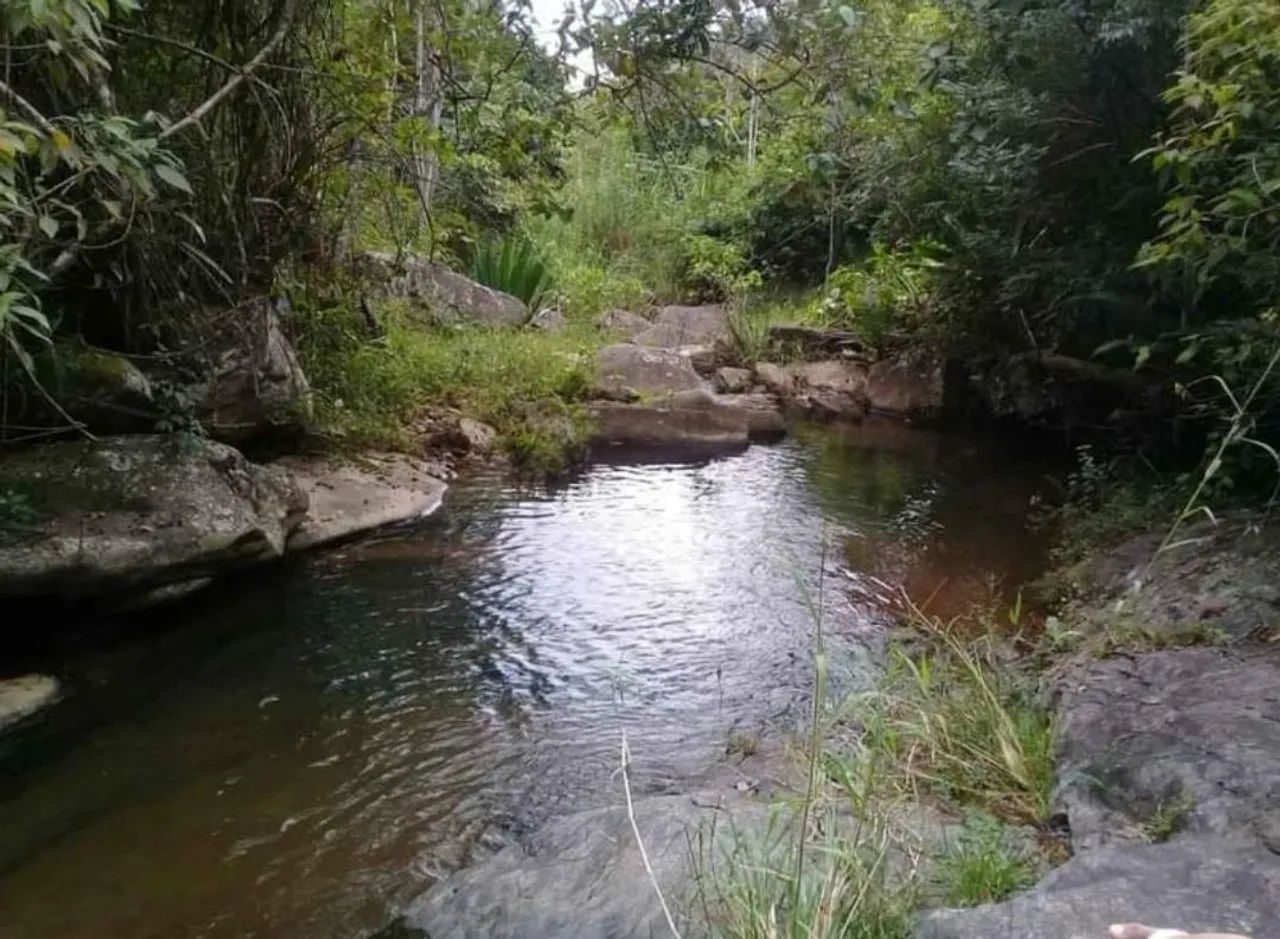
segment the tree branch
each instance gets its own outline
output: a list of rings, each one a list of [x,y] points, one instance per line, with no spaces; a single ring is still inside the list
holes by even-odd
[[[50,121],[36,108],[7,83],[0,79],[0,94],[9,99],[24,113],[45,133],[51,136],[56,133],[56,129]]]
[[[295,0],[288,0],[279,26],[265,46],[250,60],[238,69],[236,74],[211,96],[184,117],[163,131],[159,136],[159,140],[164,140],[199,122],[223,100],[231,94],[267,60],[285,40],[292,22],[296,4]]]

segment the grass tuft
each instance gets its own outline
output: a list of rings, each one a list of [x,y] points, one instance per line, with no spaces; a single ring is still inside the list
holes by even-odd
[[[984,815],[974,815],[967,820],[964,830],[939,860],[946,902],[953,907],[967,907],[1004,900],[1019,890],[1030,885],[1035,879],[1036,865],[1027,852],[1012,845],[1005,827],[996,820]]]

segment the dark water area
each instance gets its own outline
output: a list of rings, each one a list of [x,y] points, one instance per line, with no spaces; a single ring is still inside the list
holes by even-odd
[[[0,933],[11,939],[353,938],[373,934],[435,878],[560,813],[615,801],[620,732],[626,728],[638,793],[681,791],[724,765],[726,742],[735,732],[785,736],[801,718],[818,595],[826,629],[846,643],[866,679],[883,615],[867,597],[900,585],[941,613],[1006,590],[1038,570],[1043,549],[1025,523],[1028,504],[1053,468],[1013,442],[997,443],[872,422],[843,430],[803,430],[780,444],[697,462],[602,462],[552,490],[524,491],[493,478],[455,486],[439,515],[410,527],[223,583],[124,632],[89,633],[3,662],[5,671],[46,671],[66,681],[67,697],[40,720],[0,739]]]

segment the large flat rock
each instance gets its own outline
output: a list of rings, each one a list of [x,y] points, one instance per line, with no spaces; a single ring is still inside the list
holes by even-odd
[[[1158,813],[1177,812],[1179,830],[1193,833],[1264,838],[1280,851],[1280,650],[1250,651],[1190,648],[1111,658],[1069,670],[1058,682],[1058,799],[1069,820],[1074,848],[1082,852],[1110,842],[1144,838],[1144,830]]]
[[[425,517],[439,508],[448,486],[432,473],[432,466],[414,458],[399,454],[363,455],[357,463],[330,458],[313,459],[291,458],[282,461],[310,498],[310,510],[287,544],[290,550],[301,550],[340,540],[388,525]]]
[[[598,402],[589,409],[594,425],[594,439],[601,442],[660,445],[677,444],[742,445],[751,439],[782,435],[785,431],[785,424],[776,402],[771,396],[758,394],[714,395],[700,389],[681,392],[655,401],[630,404],[615,402]]]
[[[1264,938],[1274,935],[1280,919],[1280,857],[1255,842],[1193,838],[1155,845],[1140,844],[1114,845],[1079,855],[1051,873],[1035,889],[1006,902],[965,910],[946,910],[925,914],[917,937],[921,939],[1104,939],[1112,923],[1143,922],[1190,931],[1228,931]]]
[[[506,848],[485,862],[452,875],[413,904],[405,917],[408,925],[435,939],[646,939],[671,935],[624,806],[581,812],[550,822],[526,843]],[[699,861],[729,847],[737,831],[758,825],[768,815],[767,805],[748,798],[712,793],[644,798],[635,803],[635,818],[656,879],[684,935],[702,935],[692,904]]]
[[[632,341],[639,345],[657,348],[678,349],[688,347],[711,347],[731,341],[732,333],[728,310],[720,305],[704,305],[700,306],[667,306],[660,310],[649,328],[634,335]]]
[[[306,496],[283,469],[255,465],[232,447],[197,438],[147,435],[55,443],[13,453],[0,460],[0,488],[21,495],[31,513],[19,537],[7,536],[0,544],[0,597],[55,595],[72,598],[150,588],[196,580],[283,555],[287,537],[306,511]]]
[[[8,679],[0,679],[0,730],[29,716],[53,703],[59,695],[60,688],[58,680],[51,676],[36,674],[30,674]]]
[[[609,398],[627,400],[642,397],[662,396],[703,387],[703,381],[691,365],[689,358],[673,350],[650,348],[629,344],[613,344],[600,349],[597,356],[598,390]]]

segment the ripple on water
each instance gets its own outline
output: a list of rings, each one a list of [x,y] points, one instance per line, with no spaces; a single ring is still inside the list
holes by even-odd
[[[182,622],[102,648],[71,651],[45,666],[67,675],[75,693],[50,721],[0,749],[0,907],[14,939],[182,937],[354,937],[374,929],[434,875],[465,862],[477,845],[520,835],[555,813],[612,799],[620,729],[627,726],[639,791],[658,790],[700,773],[722,757],[729,730],[789,719],[785,706],[807,683],[814,580],[824,560],[831,572],[845,564],[847,543],[867,544],[866,571],[901,582],[925,567],[964,577],[1019,570],[1005,558],[1026,559],[1016,481],[981,449],[926,433],[869,429],[815,435],[699,464],[602,465],[552,492],[526,492],[482,482],[453,491],[446,512],[414,529],[239,581],[182,609]],[[831,631],[856,635],[866,616],[829,580],[823,604]],[[995,484],[1007,509],[975,496]]]

